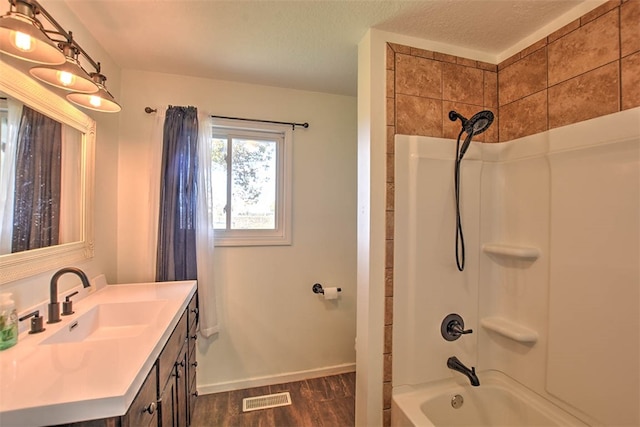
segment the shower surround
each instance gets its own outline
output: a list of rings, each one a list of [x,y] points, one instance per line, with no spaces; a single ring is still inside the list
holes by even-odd
[[[392,388],[393,333],[394,259],[394,195],[395,189],[394,138],[397,133],[448,138],[455,138],[460,127],[447,119],[447,112],[453,109],[468,117],[484,108],[493,111],[497,118],[491,129],[473,141],[501,142],[536,134],[554,128],[640,106],[640,1],[625,1],[609,1],[521,51],[497,65],[393,43],[387,45],[387,109],[387,156],[385,294],[385,320],[383,392],[384,424],[389,426]]]
[[[455,211],[453,197],[454,141],[439,138],[396,135],[397,159],[396,226],[393,346],[393,387],[426,384],[449,378],[466,385],[470,380],[447,367],[447,358],[457,356],[467,367],[476,366],[482,388],[484,371],[497,369],[590,425],[632,426],[640,424],[640,413],[636,402],[640,401],[640,322],[640,269],[640,107],[499,144],[473,144],[462,163],[462,220],[465,228],[468,254],[465,272],[457,271],[454,254]],[[440,323],[450,313],[460,314],[473,333],[448,342],[441,336]]]

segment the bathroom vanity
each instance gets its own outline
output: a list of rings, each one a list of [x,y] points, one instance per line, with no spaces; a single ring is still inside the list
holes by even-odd
[[[178,426],[188,426],[197,394],[195,348],[198,318],[197,286],[195,281],[108,285],[76,303],[72,315],[64,316],[59,323],[45,325],[45,331],[35,334],[22,333],[18,345],[0,353],[0,425],[33,425]]]

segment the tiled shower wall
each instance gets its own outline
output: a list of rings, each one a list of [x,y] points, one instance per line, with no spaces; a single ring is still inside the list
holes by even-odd
[[[394,193],[394,137],[395,133],[451,138],[456,139],[460,130],[460,123],[448,120],[448,112],[453,109],[468,118],[482,109],[492,110],[497,117],[490,129],[473,140],[485,142],[507,141],[589,119],[640,106],[640,0],[613,0],[604,4],[521,51],[497,65],[395,44],[387,45],[387,156],[384,372],[383,395],[384,425],[389,427],[391,418],[392,364]]]

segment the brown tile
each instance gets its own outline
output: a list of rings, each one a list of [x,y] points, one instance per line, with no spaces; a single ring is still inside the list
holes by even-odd
[[[394,98],[386,98],[386,110],[387,126],[394,126],[395,124],[395,111],[396,103]]]
[[[391,427],[391,409],[384,409],[383,412],[383,427]]]
[[[395,89],[396,95],[402,94],[434,98],[440,98],[442,93],[442,70],[441,72],[442,63],[436,61],[403,54],[396,54],[396,71],[395,78],[396,85]]]
[[[386,50],[386,69],[389,70],[394,70],[395,68],[395,53],[391,46],[387,43]]]
[[[392,351],[392,339],[393,335],[392,331],[393,327],[392,325],[385,325],[384,330],[384,346],[383,353],[391,353]]]
[[[583,15],[580,19],[581,25],[585,25],[586,23],[590,22],[606,13],[611,10],[617,7],[621,4],[620,0],[609,0],[609,1],[599,6],[593,10]]]
[[[434,52],[422,49],[412,47],[411,50],[411,55],[423,58],[432,59],[434,58]]]
[[[456,59],[456,63],[460,65],[466,66],[468,67],[477,68],[477,61],[475,60],[470,59],[461,57],[457,57]]]
[[[498,107],[498,82],[497,78],[498,74],[495,72],[487,71],[483,71],[484,83],[484,88],[483,105],[486,107]]]
[[[389,43],[386,45],[390,46],[395,53],[410,54],[412,49],[408,46],[403,45],[394,43]]]
[[[498,64],[498,71],[502,70],[504,68],[516,62],[521,59],[521,52],[519,52],[506,59]]]
[[[385,297],[385,325],[392,325],[393,323],[393,297]]]
[[[384,382],[386,383],[383,383],[383,409],[387,409],[391,408],[392,394],[392,383],[388,382]]]
[[[640,52],[638,52],[621,59],[622,96],[622,109],[629,109],[635,107],[640,106]]]
[[[396,127],[396,131],[398,134],[442,137],[442,100],[397,94],[396,101],[397,108]]]
[[[525,136],[542,132],[547,130],[547,91],[545,90],[500,107],[499,114],[501,118],[499,121],[499,133],[500,141],[507,141]]]
[[[494,113],[494,121],[488,130],[483,133],[485,143],[495,143],[499,142],[499,118],[497,114],[496,115],[497,109],[491,109]]]
[[[548,43],[551,43],[558,39],[579,28],[580,26],[580,20],[579,18],[557,30],[551,34],[547,37]]]
[[[386,187],[386,209],[389,210],[393,210],[394,208],[394,193],[395,187],[394,183],[390,182],[387,182]]]
[[[504,68],[498,72],[498,90],[499,104],[502,106],[540,91],[547,87],[547,58],[546,49],[543,48],[509,66]]]
[[[526,48],[521,51],[521,58],[524,58],[534,52],[542,48],[547,45],[547,39],[546,37],[542,39]]]
[[[484,70],[489,71],[497,72],[497,68],[498,69],[496,64],[486,63],[488,62],[477,61],[477,68]]]
[[[395,126],[387,126],[387,146],[386,144],[387,153],[394,153],[395,151]]]
[[[386,97],[389,98],[394,98],[395,90],[395,72],[392,70],[387,70],[386,75]]]
[[[434,59],[444,62],[455,63],[457,62],[457,57],[453,55],[446,54],[438,52],[434,52]]]
[[[619,111],[619,74],[618,63],[617,61],[549,88],[549,128],[555,128]]]
[[[393,268],[394,262],[394,258],[393,260],[394,254],[394,241],[392,240],[386,240],[385,245],[385,268]]]
[[[385,211],[386,234],[386,239],[388,240],[392,240],[394,236],[394,211]]]
[[[621,56],[626,56],[632,53],[640,50],[640,0],[632,0],[623,4],[620,8],[620,20],[621,42]]]
[[[393,276],[393,269],[391,268],[386,268],[385,271],[385,296],[388,297],[392,297],[393,295],[393,289],[394,285]]]
[[[478,69],[456,64],[446,63],[442,63],[442,99],[452,101],[482,106],[483,102],[483,71]]]
[[[386,382],[391,382],[392,380],[392,355],[390,354],[384,354],[383,357],[383,381]]]
[[[552,43],[548,47],[548,58],[549,64],[548,77],[550,86],[584,73],[615,60],[619,58],[619,30],[617,10],[613,10]]]
[[[349,373],[344,373],[339,375],[341,379],[345,385],[345,389],[347,390],[347,396],[355,396],[356,392],[355,393],[356,385],[356,373],[354,372],[347,372]]]
[[[394,154],[390,153],[387,154],[386,163],[387,167],[386,172],[386,181],[390,183],[394,182],[395,178],[395,158]]]

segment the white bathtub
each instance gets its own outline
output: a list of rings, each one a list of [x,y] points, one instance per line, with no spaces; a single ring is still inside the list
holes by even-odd
[[[451,426],[501,426],[506,427],[527,426],[531,427],[554,426],[586,426],[582,422],[553,404],[537,395],[498,371],[485,371],[477,373],[481,384],[478,388],[452,380],[437,381],[429,384],[414,386],[402,386],[394,388],[392,403],[392,427],[417,426],[423,427],[434,426],[438,427]],[[462,396],[464,402],[457,409],[452,406],[452,399],[457,395]]]

